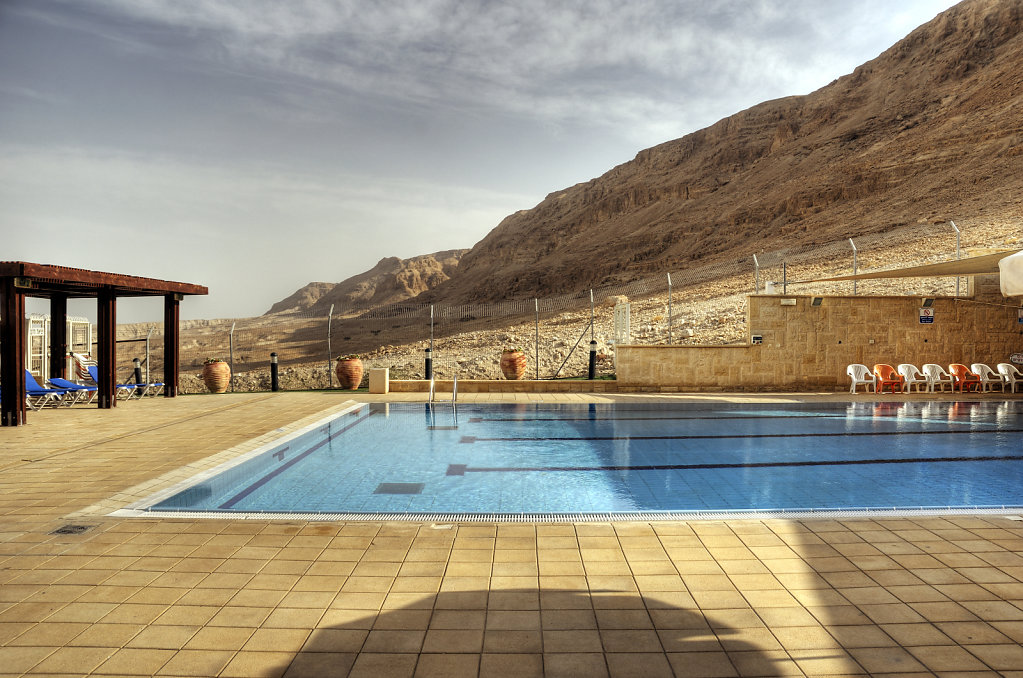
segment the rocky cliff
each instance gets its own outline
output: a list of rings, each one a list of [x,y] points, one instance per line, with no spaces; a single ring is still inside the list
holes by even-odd
[[[745,256],[756,251],[841,239],[918,222],[937,222],[979,214],[1019,219],[1023,169],[1023,4],[1017,0],[966,0],[919,28],[877,58],[812,94],[765,102],[684,137],[640,152],[634,159],[593,180],[551,194],[535,208],[510,215],[464,256],[452,277],[423,295],[420,299],[464,302],[551,295],[686,267],[696,261]]]
[[[457,267],[460,257],[469,250],[462,249],[445,251],[404,259],[389,257],[382,259],[370,270],[337,283],[312,282],[271,307],[267,314],[294,312],[326,313],[331,305],[335,305],[335,313],[347,313],[365,311],[384,305],[401,302],[427,291],[446,281]]]

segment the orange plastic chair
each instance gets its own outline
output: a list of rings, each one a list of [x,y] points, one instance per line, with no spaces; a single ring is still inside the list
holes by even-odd
[[[904,377],[895,370],[891,365],[885,364],[874,364],[873,371],[876,381],[876,392],[882,393],[886,386],[890,388],[892,393],[895,393],[897,388],[898,392],[902,392],[904,381]]]
[[[949,372],[953,378],[953,391],[958,387],[961,393],[966,391],[979,390],[981,385],[981,380],[978,374],[971,371],[963,364],[949,364]]]

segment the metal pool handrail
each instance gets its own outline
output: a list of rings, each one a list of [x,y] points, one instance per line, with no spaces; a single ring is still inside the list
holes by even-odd
[[[434,401],[435,393],[435,379],[431,376],[429,388],[428,399],[428,403],[432,403]]]
[[[453,405],[457,400],[457,373],[453,377],[453,384],[452,397],[451,401]]]

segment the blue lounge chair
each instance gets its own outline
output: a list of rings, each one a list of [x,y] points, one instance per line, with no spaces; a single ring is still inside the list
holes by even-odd
[[[91,404],[98,392],[98,387],[94,386],[82,385],[57,377],[49,379],[49,383],[55,387],[69,391],[68,396],[73,396],[72,404],[76,404],[79,400],[86,399],[85,404]]]
[[[38,384],[29,370],[25,369],[25,388],[29,406],[35,411],[47,405],[58,406],[62,404],[66,404],[70,405],[70,401],[66,401],[67,389],[44,388]]]
[[[143,392],[138,390],[141,385],[135,384],[117,384],[115,388],[115,397],[122,397],[126,400],[135,395],[141,396]],[[89,374],[92,379],[98,386],[99,382],[98,377],[98,366],[90,364],[87,368]]]

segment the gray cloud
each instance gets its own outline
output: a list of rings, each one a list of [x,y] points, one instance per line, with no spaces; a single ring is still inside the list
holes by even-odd
[[[719,0],[713,3],[672,0],[559,2],[528,0],[512,3],[448,0],[396,0],[385,3],[306,1],[189,0],[171,3],[158,0],[99,0],[108,13],[188,35],[195,58],[242,72],[294,78],[356,94],[430,108],[480,111],[536,118],[555,124],[586,123],[622,127],[644,141],[670,127],[686,131],[763,99],[811,91],[880,52],[911,28],[881,0],[857,2]],[[910,13],[918,22],[952,3],[945,0],[918,0]]]

